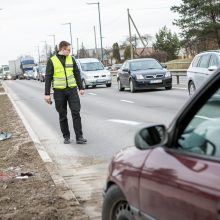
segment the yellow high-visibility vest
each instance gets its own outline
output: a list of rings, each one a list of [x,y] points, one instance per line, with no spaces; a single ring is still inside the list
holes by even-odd
[[[65,69],[62,64],[56,55],[55,55],[50,58],[53,64],[54,69],[53,82],[53,88],[62,89],[64,89],[68,87],[72,88],[77,86],[76,81],[74,76],[73,61],[71,56],[70,55],[66,57],[65,64]]]

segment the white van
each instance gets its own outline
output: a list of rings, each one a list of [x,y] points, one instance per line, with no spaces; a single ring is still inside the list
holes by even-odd
[[[111,78],[110,71],[106,70],[103,65],[98,59],[92,58],[84,58],[80,59],[76,59],[77,64],[79,68],[83,84],[84,88],[86,89],[90,86],[95,87],[98,85],[106,85],[106,87],[111,87],[112,80]]]

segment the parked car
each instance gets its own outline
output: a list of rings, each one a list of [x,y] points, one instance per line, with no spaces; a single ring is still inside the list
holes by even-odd
[[[187,71],[188,85],[188,89],[190,97],[195,91],[195,90],[199,88],[202,84],[220,65],[220,50],[212,50],[214,51],[209,51],[203,52],[195,56],[190,65]]]
[[[126,148],[122,150],[114,156],[109,166],[109,171],[104,194],[104,198],[102,210],[102,220],[118,220],[122,219],[131,220],[143,220],[147,219],[168,220],[215,220],[220,218],[220,176],[219,174],[220,166],[220,99],[219,95],[220,89],[220,67],[194,95],[185,105],[170,125],[167,130],[164,125],[154,125],[146,127],[137,132],[135,136],[135,146]]]
[[[152,88],[164,87],[168,90],[172,89],[172,78],[171,73],[167,70],[165,65],[160,64],[156,59],[150,58],[145,58],[141,59],[133,59],[125,61],[122,66],[118,71],[117,78],[118,86],[118,90],[123,92],[125,88],[129,88],[132,93],[136,91],[136,90]]]
[[[112,80],[111,78],[110,71],[106,70],[103,65],[98,59],[92,58],[83,58],[81,59],[76,59],[77,64],[79,68],[83,84],[84,88],[87,89],[88,89],[89,86],[95,87],[98,85],[106,85],[106,87],[111,87]]]

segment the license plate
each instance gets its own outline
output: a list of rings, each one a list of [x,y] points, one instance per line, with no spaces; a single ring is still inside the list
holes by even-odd
[[[162,83],[162,80],[150,80],[150,83],[154,84],[158,83]]]
[[[105,79],[97,79],[96,82],[99,83],[105,82]]]

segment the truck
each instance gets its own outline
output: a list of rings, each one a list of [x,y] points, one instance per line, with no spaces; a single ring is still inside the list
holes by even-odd
[[[15,75],[13,76],[10,72],[9,70],[9,66],[7,65],[2,65],[0,68],[0,79],[4,80],[9,79],[15,79]]]
[[[33,71],[33,67],[35,66],[35,62],[33,57],[29,56],[23,56],[25,57],[20,57],[15,60],[10,60],[9,63],[9,69],[11,73],[11,74],[15,75],[17,79],[24,79],[25,77],[25,72],[29,71]]]

